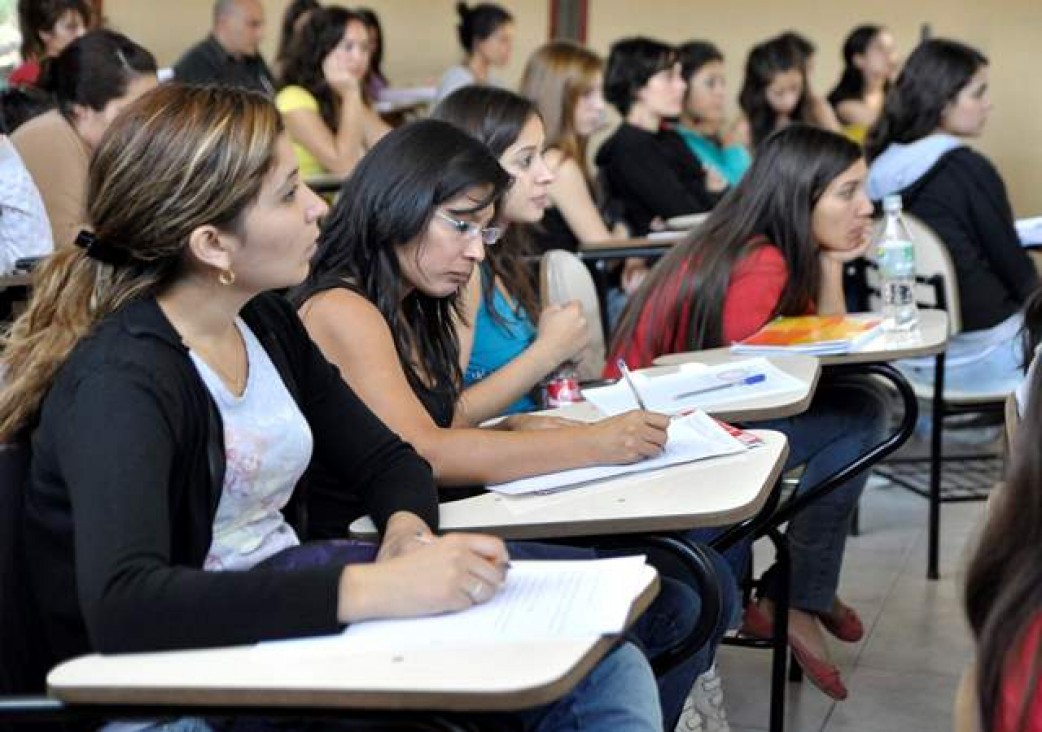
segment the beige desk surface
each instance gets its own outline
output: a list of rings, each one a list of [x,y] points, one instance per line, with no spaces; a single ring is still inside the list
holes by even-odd
[[[943,311],[923,308],[920,312],[920,323],[919,332],[914,334],[883,334],[869,341],[856,351],[847,354],[816,357],[822,365],[845,365],[863,363],[873,363],[936,355],[946,349],[949,328],[947,314]],[[656,359],[655,365],[673,365],[695,361],[703,361],[704,354],[714,354],[730,351],[724,348],[707,351],[670,354]],[[782,363],[772,354],[770,359],[781,368]],[[875,317],[874,313],[859,314],[860,317]]]
[[[587,243],[580,246],[580,251],[586,253],[617,250],[617,249],[656,248],[667,250],[684,237],[684,232],[670,232],[666,235],[653,238],[629,238],[611,239]]]
[[[704,213],[690,214],[673,217],[666,220],[666,224],[669,229],[687,231],[699,226],[708,218],[709,212]]]
[[[735,390],[739,398],[708,408],[707,412],[718,419],[730,422],[749,422],[793,416],[805,412],[811,403],[820,373],[820,363],[817,358],[801,354],[787,354],[778,356],[771,355],[767,360],[776,367],[803,382],[803,391],[749,398],[740,398],[740,392]],[[673,373],[682,363],[701,363],[711,366],[724,363],[748,360],[751,356],[733,353],[727,348],[718,348],[703,351],[663,356],[655,359],[655,366],[640,371],[653,378],[657,374]]]
[[[394,649],[349,653],[332,637],[331,643],[283,644],[113,656],[91,655],[68,661],[53,669],[48,676],[49,693],[63,702],[75,704],[355,708],[364,709],[459,711],[517,710],[547,703],[564,696],[610,649],[614,640],[606,637],[488,645],[403,651]],[[658,591],[658,576],[649,565],[646,585],[634,602],[629,619],[630,624],[646,609]]]
[[[632,474],[546,495],[505,496],[489,492],[475,497],[443,504],[440,508],[440,526],[443,531],[463,530],[490,533],[508,539],[535,539],[673,531],[735,523],[755,515],[764,504],[784,465],[788,450],[785,436],[774,431],[755,430],[764,441],[762,446],[737,455],[724,456],[643,473]],[[367,516],[352,523],[351,535],[374,539],[376,532],[371,520]]]
[[[17,272],[0,276],[0,291],[12,287],[21,287],[30,285],[32,282],[32,274],[27,272]]]

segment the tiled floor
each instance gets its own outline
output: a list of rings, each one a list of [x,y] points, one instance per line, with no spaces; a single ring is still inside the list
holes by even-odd
[[[839,664],[851,696],[845,702],[835,703],[808,683],[788,684],[786,732],[947,732],[952,729],[951,704],[960,673],[970,657],[971,644],[960,607],[959,586],[964,557],[984,511],[984,503],[945,504],[941,511],[941,580],[932,583],[925,579],[927,502],[922,497],[873,478],[861,502],[861,535],[848,540],[840,595],[858,610],[866,625],[866,637],[858,644],[831,643],[833,658]],[[756,732],[768,728],[769,651],[722,647],[719,660],[732,732]],[[770,559],[770,547],[757,548],[757,562]]]

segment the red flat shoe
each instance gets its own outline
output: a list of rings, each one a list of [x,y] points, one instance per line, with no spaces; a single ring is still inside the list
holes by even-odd
[[[759,607],[755,601],[750,601],[744,611],[739,633],[750,637],[767,640],[773,637],[773,620],[766,615]]]
[[[854,609],[844,604],[837,598],[835,602],[837,610],[837,615],[827,614],[822,614],[818,616],[824,628],[836,638],[846,642],[858,642],[864,637],[864,627],[860,618]]]
[[[801,641],[790,633],[788,639],[788,644],[792,651],[794,657],[812,683],[830,697],[840,701],[845,700],[849,693],[841,679],[839,668],[814,655]],[[759,607],[755,602],[749,602],[744,613],[740,633],[752,637],[769,640],[773,635],[773,621]]]
[[[839,701],[845,700],[849,693],[841,678],[839,669],[835,666],[812,654],[802,642],[790,633],[788,643],[792,651],[794,659],[799,663],[806,677],[817,687],[828,696]]]

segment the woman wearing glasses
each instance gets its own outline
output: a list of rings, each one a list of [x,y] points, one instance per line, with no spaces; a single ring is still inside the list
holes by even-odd
[[[420,121],[394,132],[374,147],[345,184],[326,223],[309,279],[292,296],[312,337],[368,407],[431,463],[440,486],[459,486],[493,483],[564,469],[596,464],[633,462],[658,453],[665,441],[667,418],[637,411],[592,425],[522,416],[509,418],[492,429],[465,429],[458,422],[458,405],[463,383],[460,341],[455,328],[463,313],[461,294],[501,233],[490,224],[508,186],[513,194],[519,187],[481,144],[444,122]],[[346,506],[312,513],[334,536],[359,510]],[[548,370],[558,362],[548,357]],[[553,426],[560,429],[520,429]]]

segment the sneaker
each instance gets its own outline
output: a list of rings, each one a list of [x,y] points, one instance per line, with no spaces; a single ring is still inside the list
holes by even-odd
[[[697,678],[685,702],[685,706],[676,730],[680,732],[729,732],[730,728],[727,720],[721,679],[715,663],[708,671]]]

